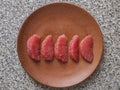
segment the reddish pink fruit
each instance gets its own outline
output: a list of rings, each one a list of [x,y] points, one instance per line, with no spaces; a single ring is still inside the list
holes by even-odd
[[[72,38],[72,39],[69,44],[69,55],[71,59],[77,62],[79,61],[79,36],[78,35],[74,35]]]
[[[63,34],[64,35],[60,35],[57,40],[55,44],[55,55],[57,59],[63,62],[67,62],[68,61],[67,48],[67,39],[65,35]]]
[[[41,54],[44,59],[48,61],[49,61],[53,60],[54,52],[54,45],[52,37],[52,35],[48,35],[44,40],[41,45]]]
[[[37,35],[35,34],[31,36],[27,41],[27,51],[29,56],[36,61],[39,61],[40,59],[40,37]]]
[[[81,55],[86,61],[91,62],[93,61],[93,56],[94,58],[93,53],[93,39],[91,35],[89,35],[84,38],[82,40],[80,44],[80,53]]]

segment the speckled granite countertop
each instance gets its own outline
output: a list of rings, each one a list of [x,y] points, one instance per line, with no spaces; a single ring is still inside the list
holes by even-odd
[[[62,90],[45,86],[38,83],[32,79],[28,75],[24,70],[21,65],[18,58],[16,48],[16,42],[18,31],[19,33],[19,28],[27,16],[33,11],[42,6],[46,4],[60,1],[60,2],[64,1],[73,3],[77,5],[79,5],[85,9],[95,17],[101,28],[103,34],[104,42],[104,51],[102,59],[97,69],[87,80],[80,84],[69,88],[64,88],[63,90],[114,90],[120,90],[120,0],[70,0],[0,0],[0,90]]]

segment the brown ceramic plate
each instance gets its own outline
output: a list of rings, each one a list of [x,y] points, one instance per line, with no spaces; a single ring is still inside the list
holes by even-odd
[[[20,29],[19,36],[18,34],[17,49],[19,58],[22,65],[25,70],[32,78],[41,83],[52,87],[66,87],[71,86],[77,84],[81,82],[87,78],[91,75],[98,65],[100,61],[102,55],[103,47],[103,43],[102,34],[98,24],[97,23],[93,17],[87,12],[83,9],[79,7],[72,4],[64,3],[53,3],[40,8],[33,12],[25,21]],[[86,35],[90,34],[93,36],[94,42],[94,59],[92,63],[91,64],[87,62],[80,57],[80,61],[77,63],[76,63],[69,59],[68,63],[66,63],[64,64],[55,59],[51,62],[50,63],[46,62],[45,62],[42,58],[40,62],[36,63],[30,59],[27,53],[26,43],[29,37],[34,34],[37,34],[42,37],[42,41],[44,39],[46,35],[50,34],[53,35],[54,41],[55,42],[58,36],[62,34],[65,34],[68,38],[68,42],[72,37],[72,36],[76,34],[80,36],[80,42]]]

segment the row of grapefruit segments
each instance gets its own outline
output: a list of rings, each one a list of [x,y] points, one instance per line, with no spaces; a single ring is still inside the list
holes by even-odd
[[[74,35],[71,40],[70,39],[69,43],[67,43],[67,39],[66,35],[63,35],[65,34],[59,36],[56,41],[55,44],[54,44],[52,35],[50,35],[46,36],[44,40],[41,43],[41,37],[39,35],[35,34],[32,35],[32,36],[28,38],[27,43],[27,50],[28,54],[32,60],[33,59],[35,61],[40,61],[40,57],[42,56],[46,61],[51,61],[55,58],[54,57],[62,62],[67,62],[68,60],[68,54],[72,60],[76,62],[80,61],[79,60],[79,56],[81,53],[81,55],[84,59],[85,60],[90,63],[92,62],[94,57],[93,52],[93,39],[91,35],[88,35],[85,37],[79,42],[79,37],[78,35]]]

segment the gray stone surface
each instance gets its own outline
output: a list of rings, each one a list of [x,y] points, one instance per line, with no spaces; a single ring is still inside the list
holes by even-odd
[[[85,9],[95,17],[101,28],[103,34],[104,40],[104,51],[103,55],[102,60],[96,71],[85,81],[82,83],[72,87],[68,88],[64,88],[63,90],[68,90],[66,89],[73,90],[120,90],[120,0],[0,0],[0,90],[62,90],[45,86],[38,83],[29,77],[22,67],[19,61],[16,50],[16,43],[17,35],[19,31],[19,28],[27,16],[33,11],[42,6],[46,4],[60,1],[61,2],[70,2],[79,5]]]

